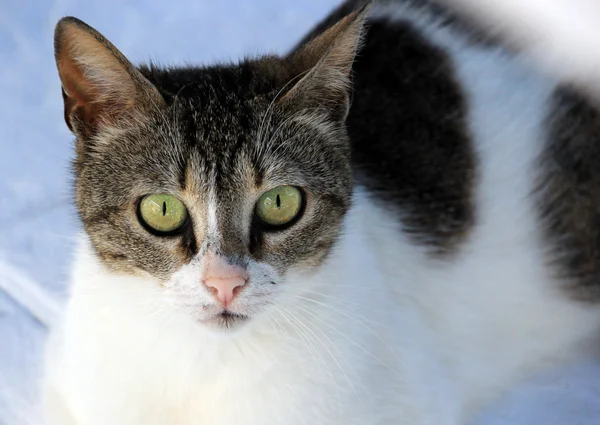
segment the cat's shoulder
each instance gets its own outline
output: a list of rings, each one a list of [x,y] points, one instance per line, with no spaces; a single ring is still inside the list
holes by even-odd
[[[467,245],[476,225],[486,220],[485,212],[477,201],[477,192],[504,193],[502,188],[519,175],[530,189],[525,192],[547,248],[549,262],[577,298],[598,299],[598,277],[600,273],[600,237],[598,233],[600,194],[600,170],[595,166],[600,160],[600,108],[580,89],[553,77],[522,57],[518,49],[491,30],[433,0],[376,0],[371,8],[364,43],[354,65],[354,97],[347,125],[352,141],[353,161],[358,181],[373,197],[397,212],[398,219],[415,241],[442,255],[459,251]],[[315,26],[299,45],[313,38],[346,14],[363,4],[363,0],[348,0]],[[490,173],[489,164],[505,156],[504,167],[516,167],[510,176],[491,179],[492,186],[482,186],[482,179]]]

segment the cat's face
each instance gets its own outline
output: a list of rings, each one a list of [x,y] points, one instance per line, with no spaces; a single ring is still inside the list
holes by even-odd
[[[328,252],[339,231],[341,221],[349,202],[350,182],[348,155],[343,132],[325,121],[318,126],[314,118],[277,111],[261,124],[274,94],[249,99],[227,99],[227,94],[207,84],[184,89],[161,114],[152,115],[145,125],[102,136],[102,146],[78,159],[77,198],[81,215],[98,254],[109,266],[121,272],[150,274],[162,283],[175,303],[188,309],[201,320],[220,320],[224,307],[203,281],[208,273],[207,258],[239,266],[247,271],[247,280],[226,308],[229,313],[250,316],[275,300],[273,296],[285,283],[286,272],[293,268],[308,272],[319,265]]]
[[[97,256],[114,272],[149,277],[148,281],[163,288],[165,301],[200,322],[222,329],[236,327],[277,303],[277,295],[286,290],[286,275],[314,273],[321,265],[341,232],[342,221],[350,203],[352,184],[348,142],[343,123],[348,106],[348,76],[359,38],[363,16],[354,13],[289,59],[266,58],[229,67],[172,71],[134,68],[108,41],[86,25],[69,17],[58,23],[56,34],[56,58],[63,86],[66,121],[77,137],[76,196],[78,209]]]

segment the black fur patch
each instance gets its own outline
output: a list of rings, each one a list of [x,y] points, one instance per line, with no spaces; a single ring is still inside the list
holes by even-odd
[[[551,111],[547,120],[548,134],[547,145],[541,159],[542,173],[539,178],[539,185],[535,194],[539,202],[540,212],[553,262],[561,278],[566,281],[569,293],[577,299],[600,302],[600,109],[575,90],[563,86],[555,92]]]
[[[476,159],[467,129],[465,100],[454,77],[452,66],[445,52],[431,45],[407,22],[370,21],[367,25],[366,39],[354,66],[354,93],[347,124],[352,146],[352,160],[357,181],[377,197],[399,210],[406,229],[416,241],[429,247],[437,254],[448,253],[455,249],[465,237],[474,223],[475,215],[472,189],[476,172]],[[322,29],[336,20],[335,14],[343,14],[360,3],[356,1],[345,3],[316,29]]]
[[[432,246],[437,252],[447,252],[454,249],[474,223],[473,187],[475,175],[476,159],[466,126],[466,104],[460,88],[454,78],[452,68],[444,52],[433,47],[417,34],[409,25],[371,22],[366,43],[355,65],[354,98],[347,123],[352,145],[352,155],[358,181],[377,196],[399,208],[406,229],[418,241]]]

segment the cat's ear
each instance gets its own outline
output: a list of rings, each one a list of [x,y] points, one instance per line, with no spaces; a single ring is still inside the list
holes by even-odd
[[[164,100],[156,88],[107,40],[98,32],[83,22],[73,17],[67,17],[60,20],[56,26],[54,39],[55,57],[62,87],[65,111],[65,119],[68,126],[79,137],[90,137],[102,126],[115,126],[124,120],[130,118],[151,108],[160,107],[164,104]]]
[[[295,69],[304,70],[301,79],[282,97],[281,102],[286,102],[302,109],[317,109],[330,113],[334,119],[344,120],[347,114],[350,102],[352,66],[363,39],[364,25],[367,14],[372,2],[370,0],[361,8],[348,15],[320,35],[308,42],[289,58]]]

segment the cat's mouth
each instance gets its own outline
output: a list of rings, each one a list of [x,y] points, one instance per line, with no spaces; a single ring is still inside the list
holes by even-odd
[[[249,320],[249,316],[229,311],[230,310],[223,310],[214,316],[209,320],[210,324],[216,327],[224,330],[237,328],[245,322]]]

